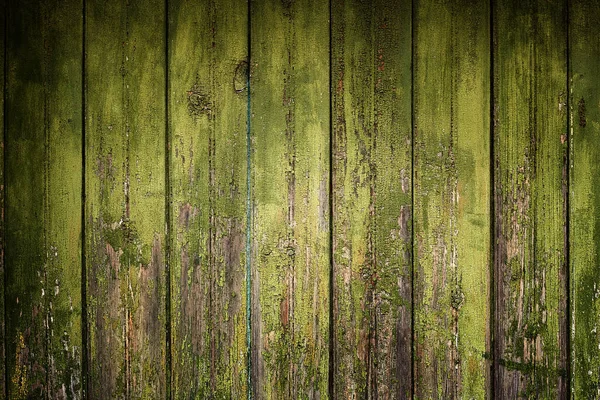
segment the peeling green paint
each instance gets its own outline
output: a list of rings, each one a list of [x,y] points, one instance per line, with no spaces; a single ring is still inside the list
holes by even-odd
[[[411,153],[411,2],[400,1],[393,4],[384,2],[367,3],[334,1],[332,5],[332,74],[331,79],[332,107],[333,245],[333,361],[333,398],[410,398],[412,389],[411,348],[411,259],[412,216],[411,197],[412,188]]]
[[[495,274],[495,348],[496,394],[503,398],[525,397],[550,398],[564,398],[568,392],[566,376],[567,361],[566,212],[566,139],[567,120],[566,99],[567,81],[565,1],[506,2],[494,7],[494,138]]]
[[[200,399],[243,399],[247,391],[246,304],[245,292],[246,168],[247,93],[244,86],[247,61],[247,2],[236,0],[200,2],[182,0],[169,2],[169,117],[171,189],[173,199],[172,226],[172,293],[171,322],[173,342],[173,398]]]
[[[156,84],[165,80],[165,53],[164,32],[154,28],[165,24],[164,2],[138,4],[116,1],[103,4],[90,1],[86,6],[86,90],[85,94],[86,136],[86,238],[87,312],[89,347],[89,398],[162,398],[166,392],[166,326],[164,249],[165,239],[165,99],[164,85]]]
[[[600,319],[600,305],[597,300],[600,295],[600,219],[600,195],[598,191],[600,180],[597,170],[600,160],[597,150],[600,136],[600,99],[598,81],[595,77],[599,68],[600,42],[595,32],[600,13],[600,7],[595,1],[578,0],[571,3],[569,10],[569,44],[570,68],[569,75],[570,91],[569,95],[570,109],[569,133],[570,149],[570,185],[569,189],[570,247],[571,319],[569,323],[571,338],[571,383],[573,398],[597,398],[600,385],[600,333],[598,326]]]
[[[489,4],[471,2],[419,1],[415,3],[414,64],[414,272],[415,398],[485,398],[491,395],[490,362],[483,357],[490,349],[490,261],[490,101],[490,55]]]
[[[328,198],[321,195],[319,189],[329,173],[329,102],[328,79],[329,57],[328,37],[329,27],[327,2],[305,0],[290,1],[271,0],[251,3],[251,34],[250,40],[252,171],[252,333],[252,381],[254,398],[312,398],[327,397],[329,352],[329,232],[327,224],[320,223],[319,216],[329,216]]]

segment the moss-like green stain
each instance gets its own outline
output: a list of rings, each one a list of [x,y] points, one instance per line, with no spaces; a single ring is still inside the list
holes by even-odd
[[[63,2],[7,1],[8,20],[7,55],[10,67],[7,79],[7,130],[5,134],[7,191],[6,210],[6,297],[7,321],[6,332],[7,350],[8,394],[9,398],[80,398],[82,393],[81,362],[82,351],[81,330],[81,155],[82,150],[81,127],[81,101],[82,2],[77,0]]]
[[[327,398],[328,379],[329,331],[329,216],[327,191],[329,171],[329,38],[328,2],[306,0],[270,0],[251,2],[251,100],[253,248],[252,263],[252,322],[254,354],[252,360],[254,399]]]
[[[577,0],[570,7],[570,21],[569,32],[570,66],[569,77],[571,86],[570,94],[570,170],[570,224],[571,319],[570,323],[572,368],[572,393],[575,398],[597,398],[600,385],[600,307],[598,300],[600,292],[600,219],[600,175],[598,170],[600,163],[600,155],[597,150],[600,137],[600,87],[597,77],[597,72],[600,65],[600,41],[596,33],[597,22],[600,18],[600,5],[595,1]]]
[[[166,391],[166,326],[164,248],[165,242],[165,39],[164,31],[166,10],[163,1],[136,3],[115,0],[103,3],[89,1],[86,6],[86,104],[86,210],[87,312],[89,347],[89,397],[101,399],[124,398],[164,398]]]
[[[247,391],[246,300],[245,258],[247,89],[245,85],[247,66],[247,2],[239,0],[199,1],[179,0],[169,2],[169,117],[171,189],[173,199],[172,216],[172,297],[171,320],[173,343],[173,397],[177,399],[243,399]]]
[[[386,2],[332,1],[332,71],[331,82],[333,121],[332,163],[333,189],[333,343],[333,398],[409,398],[411,394],[411,225],[412,218],[411,195],[411,134],[410,130],[411,106],[411,1]]]
[[[417,1],[415,5],[414,66],[414,271],[415,398],[485,398],[490,396],[489,362],[483,355],[490,351],[489,318],[491,309],[489,301],[490,275],[490,155],[489,116],[490,52],[489,7],[487,3],[470,1],[449,2],[443,1]]]
[[[566,97],[566,46],[565,1],[512,1],[500,3],[494,8],[494,132],[495,278],[496,299],[495,328],[496,395],[502,398],[528,397],[545,398],[564,398],[566,394],[567,327],[566,304],[566,178],[567,120]]]

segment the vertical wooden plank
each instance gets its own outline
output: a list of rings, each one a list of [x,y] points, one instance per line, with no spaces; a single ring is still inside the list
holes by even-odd
[[[271,0],[251,2],[251,63],[252,204],[253,210],[252,241],[252,358],[254,399],[282,398],[289,399],[326,397],[328,388],[329,345],[329,147],[329,11],[327,2],[307,0],[290,1]]]
[[[600,158],[598,143],[600,136],[600,83],[596,77],[600,66],[600,40],[597,34],[597,22],[600,17],[600,4],[593,1],[577,0],[570,3],[569,13],[570,101],[570,145],[570,222],[571,320],[572,392],[574,398],[596,398],[600,396],[600,333],[598,327],[600,317],[598,297],[600,292],[600,219],[598,215],[600,211],[600,178],[599,174]]]
[[[535,397],[540,398],[565,398],[567,394],[566,379],[567,360],[566,269],[566,180],[567,121],[566,18],[566,2],[562,0],[544,1],[504,1],[494,5],[494,120],[495,294],[495,389],[497,398]]]
[[[177,0],[169,3],[169,91],[170,175],[172,198],[171,222],[173,235],[171,268],[172,278],[173,398],[244,398],[247,388],[245,242],[246,224],[246,167],[247,89],[247,2],[240,0],[221,0],[204,2]]]
[[[39,1],[9,2],[8,59],[9,63],[7,97],[6,168],[7,197],[6,202],[7,318],[7,360],[9,380],[9,398],[81,398],[81,209],[81,98],[82,4],[80,0],[43,2]]]
[[[410,398],[412,389],[411,312],[411,242],[412,218],[411,195],[411,1],[385,2],[333,1],[332,6],[332,63],[333,161],[333,325],[333,398]]]
[[[490,341],[489,327],[490,305],[490,92],[490,13],[486,1],[417,1],[415,6],[414,67],[414,293],[415,398],[483,398],[490,395],[489,357]]]
[[[125,398],[164,398],[166,391],[166,323],[164,250],[165,242],[165,45],[165,1],[135,2],[112,0],[104,2],[89,2],[86,6],[86,233],[87,290],[89,351],[89,397],[100,399]]]

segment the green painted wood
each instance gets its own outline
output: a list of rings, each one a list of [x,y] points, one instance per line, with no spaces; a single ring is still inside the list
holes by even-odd
[[[566,285],[567,117],[566,2],[561,0],[547,1],[500,1],[494,7],[494,121],[494,125],[495,291],[495,321],[494,325],[495,347],[495,391],[498,398],[565,398],[567,394],[567,289]]]
[[[252,382],[254,399],[326,398],[328,389],[329,344],[329,128],[329,8],[327,2],[306,0],[290,1],[269,0],[251,2],[251,67],[252,205],[253,217],[252,228]]]
[[[87,313],[89,346],[89,397],[96,399],[135,398],[162,399],[166,392],[166,343],[165,264],[164,260],[165,238],[165,131],[166,127],[165,92],[165,3],[161,1],[131,3],[127,1],[114,0],[106,2],[89,2],[86,6],[86,206]]]
[[[333,1],[332,6],[332,97],[333,241],[333,398],[382,398],[391,399],[410,398],[412,388],[411,313],[412,212],[411,201],[411,1],[387,2]]]
[[[467,0],[454,2],[438,1],[419,1],[415,2],[414,42],[414,300],[415,398],[484,398],[490,396],[490,363],[486,357],[490,350],[490,155],[490,48],[489,9],[487,3]]]
[[[82,157],[81,114],[82,4],[80,0],[59,1],[8,2],[8,25],[7,50],[8,64],[6,154],[6,282],[8,394],[8,398],[81,398],[81,366],[82,343],[81,334],[81,172]]]
[[[246,152],[247,110],[247,3],[240,0],[224,0],[204,2],[181,0],[169,2],[169,96],[170,176],[172,199],[172,253],[171,268],[172,306],[171,310],[173,398],[181,399],[228,398],[239,399],[246,397],[247,388],[245,243],[246,225]]]
[[[598,327],[600,316],[598,298],[600,279],[598,267],[600,263],[600,220],[598,216],[600,209],[599,175],[600,157],[598,142],[600,138],[600,84],[597,78],[597,74],[600,67],[600,40],[595,32],[600,14],[600,4],[594,1],[578,0],[570,3],[569,13],[570,101],[570,186],[569,190],[570,202],[570,246],[571,320],[572,394],[574,398],[597,398],[600,394],[600,333]]]

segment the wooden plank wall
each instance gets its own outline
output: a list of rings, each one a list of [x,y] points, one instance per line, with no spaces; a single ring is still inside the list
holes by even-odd
[[[600,4],[592,0],[206,0],[5,0],[2,7],[0,201],[0,398],[13,399],[429,399],[600,398],[600,202],[600,145],[600,41],[596,32]]]

